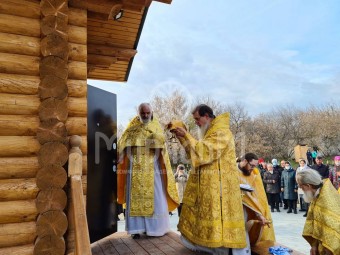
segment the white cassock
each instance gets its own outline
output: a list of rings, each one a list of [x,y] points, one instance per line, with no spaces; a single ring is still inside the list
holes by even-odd
[[[136,216],[129,216],[130,199],[131,179],[131,173],[133,156],[128,155],[130,163],[128,172],[127,177],[127,183],[126,190],[127,188],[126,213],[125,217],[126,223],[126,231],[130,234],[141,234],[145,233],[149,236],[162,236],[170,231],[170,224],[168,208],[165,192],[165,188],[162,179],[159,163],[155,155],[154,162],[154,212],[152,217]]]

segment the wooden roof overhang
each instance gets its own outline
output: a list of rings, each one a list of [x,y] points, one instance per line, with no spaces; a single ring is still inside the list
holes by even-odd
[[[147,13],[149,7],[153,0],[73,0],[69,0],[69,6],[87,9],[87,49],[88,79],[95,79],[113,81],[119,81],[123,82],[127,81],[134,58],[137,52],[137,47]],[[120,19],[116,20],[114,18],[122,9],[123,15]],[[170,4],[172,0],[154,0],[160,2]]]

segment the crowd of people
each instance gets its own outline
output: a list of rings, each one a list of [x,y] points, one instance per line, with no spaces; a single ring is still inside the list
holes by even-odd
[[[313,159],[306,160],[301,157],[298,161],[299,166],[295,169],[294,169],[289,161],[282,160],[278,166],[278,160],[274,158],[270,163],[266,162],[263,158],[259,158],[259,167],[266,192],[269,204],[271,208],[271,212],[281,212],[280,207],[282,207],[285,211],[287,208],[287,213],[291,213],[298,214],[297,204],[301,205],[299,211],[305,212],[303,217],[307,217],[309,205],[303,198],[303,191],[297,186],[296,176],[299,171],[312,169],[318,172],[322,179],[330,179],[330,181],[334,186],[334,188],[340,192],[339,188],[340,180],[340,156],[334,156],[334,166],[331,166],[323,164],[323,157],[313,154],[315,157],[315,161],[308,149],[307,154],[307,159],[310,155]]]
[[[280,211],[280,206],[289,213],[297,213],[297,203],[300,196],[300,210],[305,210],[307,215],[303,236],[311,245],[310,255],[340,255],[340,196],[338,192],[340,176],[340,156],[335,157],[335,167],[330,169],[323,162],[321,156],[315,156],[315,164],[310,166],[303,158],[299,162],[299,166],[295,171],[289,161],[283,159],[279,165],[277,159],[272,159],[270,164],[253,153],[247,153],[236,159],[234,140],[229,127],[229,113],[214,116],[213,109],[203,104],[197,106],[191,113],[200,132],[200,139],[196,139],[183,125],[173,125],[171,131],[177,138],[185,150],[191,164],[190,174],[186,172],[184,165],[178,165],[175,175],[173,173],[165,143],[165,137],[161,126],[148,103],[142,103],[138,109],[138,115],[130,123],[119,141],[118,190],[118,202],[126,205],[126,231],[134,238],[139,238],[143,235],[152,236],[162,236],[170,230],[168,213],[177,208],[179,216],[178,228],[184,246],[194,251],[212,254],[243,255],[252,253],[267,254],[269,248],[274,249],[275,237],[271,213]]]

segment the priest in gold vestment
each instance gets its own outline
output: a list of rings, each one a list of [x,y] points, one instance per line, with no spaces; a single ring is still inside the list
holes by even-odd
[[[153,115],[151,107],[148,103],[144,103],[139,106],[139,116],[135,117],[129,124],[118,143],[119,156],[118,173],[118,203],[122,204],[126,202],[126,212],[125,216],[127,232],[134,238],[139,238],[141,233],[145,233],[150,236],[161,236],[170,231],[169,211],[176,209],[179,203],[173,174],[165,145],[165,138],[161,125]]]
[[[304,191],[304,200],[309,203],[311,203],[308,212],[303,232],[303,236],[311,246],[310,255],[340,255],[340,196],[339,194],[332,184],[329,179],[322,180],[322,178],[317,171],[309,169],[310,170],[303,170],[297,173],[296,177],[298,185]]]
[[[245,222],[243,214],[241,193],[239,185],[239,177],[236,163],[235,149],[233,137],[229,127],[229,114],[227,113],[215,117],[211,108],[206,105],[198,105],[192,113],[196,123],[199,127],[202,134],[202,140],[197,140],[188,132],[184,128],[178,127],[173,131],[179,139],[186,150],[191,160],[192,167],[184,194],[182,210],[178,226],[183,244],[190,249],[196,251],[201,251],[216,254],[228,254],[230,248],[235,248],[235,250],[243,250],[246,246]],[[241,253],[234,253],[234,249],[232,254],[251,254],[244,251]]]
[[[254,190],[252,191],[242,191],[243,195],[242,201],[244,206],[247,235],[247,240],[249,241],[249,245],[252,251],[258,254],[268,254],[268,247],[274,246],[275,238],[274,230],[270,211],[267,198],[259,170],[256,168],[258,161],[258,159],[256,155],[252,153],[247,153],[240,158],[240,162],[238,164],[240,183],[248,185]]]

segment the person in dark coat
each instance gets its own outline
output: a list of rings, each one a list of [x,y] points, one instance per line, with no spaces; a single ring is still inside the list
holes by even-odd
[[[323,157],[321,156],[317,156],[315,162],[316,160],[316,164],[314,164],[311,168],[315,170],[321,175],[322,179],[330,178],[329,177],[329,166],[323,164]]]
[[[311,166],[313,163],[313,159],[311,151],[308,149],[306,153],[307,161],[308,161],[308,165]]]
[[[283,172],[282,171],[281,182],[281,189],[284,193],[284,199],[287,199],[288,203],[288,209],[287,213],[292,213],[293,210],[295,215],[296,213],[297,215],[297,204],[298,194],[297,192],[298,188],[297,183],[295,177],[296,173],[294,169],[291,167],[290,162],[286,161],[285,164],[285,168]]]
[[[274,212],[274,207],[279,213],[280,211],[279,207],[280,195],[280,175],[279,171],[275,171],[272,164],[267,164],[267,170],[264,174],[264,177],[263,182],[266,183],[266,191],[270,206],[271,206],[271,212]]]

